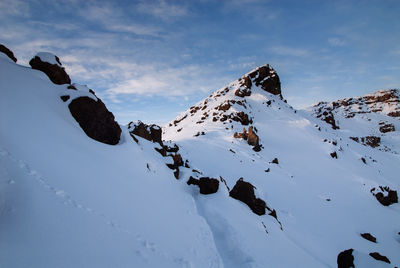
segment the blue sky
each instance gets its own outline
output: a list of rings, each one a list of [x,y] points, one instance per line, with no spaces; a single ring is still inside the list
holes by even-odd
[[[27,1],[15,0],[0,0],[0,42],[13,50],[20,63],[26,65],[38,51],[52,52],[59,56],[74,82],[87,85],[96,91],[121,124],[137,120],[162,124],[172,119],[198,101],[259,65],[270,63],[281,78],[283,95],[293,107],[300,108],[321,101],[366,94],[379,89],[400,88],[400,0],[360,1],[335,1],[321,0],[317,1],[287,0],[274,1],[242,0],[220,1],[201,0],[197,1],[89,1],[67,0],[54,1],[38,0]]]

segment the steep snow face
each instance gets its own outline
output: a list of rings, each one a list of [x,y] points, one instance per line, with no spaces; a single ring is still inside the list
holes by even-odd
[[[0,56],[0,251],[0,267],[223,267],[211,230],[206,221],[199,213],[189,187],[182,181],[177,181],[166,165],[166,160],[154,150],[154,144],[138,137],[138,144],[131,138],[126,127],[122,127],[121,141],[118,145],[112,146],[88,138],[70,113],[68,107],[70,101],[83,95],[96,100],[95,96],[83,87],[77,86],[78,90],[68,89],[68,85],[53,85],[44,73],[15,64],[4,55]],[[69,95],[69,99],[65,102],[59,97]]]
[[[400,160],[398,152],[399,120],[382,113],[374,113],[372,121],[362,119],[342,117],[338,121],[339,129],[332,129],[331,125],[321,120],[308,111],[296,111],[279,96],[265,91],[261,86],[246,81],[246,76],[217,91],[182,114],[163,128],[163,138],[178,143],[182,157],[188,159],[191,169],[181,173],[180,180],[187,181],[190,176],[220,178],[220,189],[214,195],[200,195],[197,185],[190,186],[197,195],[196,202],[199,211],[206,219],[211,229],[225,267],[336,267],[337,257],[340,252],[353,247],[356,268],[368,263],[368,267],[387,267],[386,263],[374,259],[368,253],[378,252],[389,258],[393,266],[400,265],[400,237],[399,233],[400,208],[398,203],[384,207],[373,194],[380,190],[379,186],[387,186],[394,190],[400,190],[399,172]],[[228,196],[240,177],[253,185],[256,197],[265,201],[268,208],[276,211],[276,218],[268,212],[264,215],[257,215],[244,203]],[[363,146],[361,138],[375,133],[369,124],[374,120],[376,124],[375,129],[380,126],[378,122],[393,123],[395,130],[383,134],[380,147]],[[250,127],[258,138],[259,148],[250,143]],[[363,239],[361,233],[370,233],[376,237],[377,243]],[[352,140],[349,136],[360,137],[359,143]],[[391,150],[379,150],[387,147]]]

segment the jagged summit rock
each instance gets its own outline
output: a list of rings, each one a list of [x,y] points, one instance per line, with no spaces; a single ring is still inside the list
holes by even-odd
[[[246,75],[244,79],[246,87],[249,84],[251,88],[251,80],[257,86],[261,86],[262,89],[274,95],[281,95],[281,85],[279,77],[275,70],[268,64],[267,64],[257,68]]]
[[[46,52],[38,52],[35,57],[31,59],[29,63],[33,69],[39,70],[45,73],[50,79],[54,83],[59,85],[66,84],[71,84],[71,80],[69,76],[66,72],[59,59],[56,55]]]
[[[15,62],[17,62],[17,60],[12,51],[2,44],[0,44],[0,52],[1,52],[7,55],[9,58]]]

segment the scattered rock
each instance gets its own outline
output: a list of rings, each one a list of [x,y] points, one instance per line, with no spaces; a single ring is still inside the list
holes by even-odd
[[[274,158],[271,162],[271,163],[275,164],[279,164],[278,158]]]
[[[7,48],[7,47],[2,44],[0,44],[0,52],[4,53],[5,54],[12,60],[15,62],[17,62],[17,60],[14,55],[12,51]]]
[[[337,258],[337,260],[338,268],[355,268],[354,263],[354,256],[352,255],[353,251],[353,249],[350,249],[340,252]]]
[[[362,162],[365,164],[366,164],[366,159],[363,157],[361,157]]]
[[[230,191],[229,195],[233,198],[241,201],[248,205],[249,207],[255,214],[260,215],[264,215],[265,213],[266,208],[266,204],[264,200],[255,197],[254,190],[254,186],[250,183],[243,180],[243,178],[240,178],[236,183],[232,190]]]
[[[330,156],[333,158],[336,158],[337,160],[338,157],[336,152],[332,152],[331,154],[330,152]]]
[[[141,137],[145,139],[150,141],[160,143],[158,144],[162,145],[162,132],[161,128],[157,125],[154,124],[148,125],[140,121],[134,122],[136,123],[130,122],[128,125],[128,129],[130,133]]]
[[[377,252],[372,252],[374,253],[369,253],[370,256],[377,260],[385,262],[390,264],[391,263],[389,259],[385,256],[384,256]]]
[[[393,124],[385,124],[381,125],[379,129],[380,131],[380,132],[384,133],[391,132],[395,131],[395,128]]]
[[[375,237],[369,233],[363,233],[359,235],[362,235],[360,236],[367,240],[372,241],[370,242],[376,243],[376,237]]]
[[[196,179],[191,176],[187,182],[188,185],[194,184],[192,185],[198,185],[200,189],[200,193],[203,194],[212,194],[217,192],[219,187],[219,182],[217,179],[213,178],[205,177],[201,177],[200,179]]]
[[[249,121],[249,116],[245,113],[242,111],[240,112],[232,113],[229,117],[234,121],[239,122],[243,125],[247,125],[252,122],[251,118]]]
[[[78,89],[73,85],[68,85],[67,89],[76,90]],[[93,93],[92,92],[92,94],[93,94]]]
[[[69,100],[70,98],[70,96],[68,95],[64,95],[60,97],[63,102],[65,102]]]
[[[235,91],[235,95],[239,97],[243,97],[250,96],[251,94],[251,90],[250,90],[247,88],[240,88]]]
[[[62,65],[58,57],[49,53],[52,57],[55,57],[56,63],[51,63],[44,61],[38,56],[40,53],[35,56],[35,57],[31,59],[29,63],[32,68],[32,69],[36,69],[41,71],[45,73],[54,84],[62,85],[63,84],[71,84],[71,80],[67,73],[65,71],[64,67],[60,66]]]
[[[71,101],[68,107],[72,115],[79,124],[85,133],[91,138],[97,141],[108,144],[113,145],[118,144],[120,137],[121,133],[121,129],[117,122],[114,119],[114,115],[110,112],[108,110],[102,101],[99,99],[96,101],[88,97],[80,97]]]

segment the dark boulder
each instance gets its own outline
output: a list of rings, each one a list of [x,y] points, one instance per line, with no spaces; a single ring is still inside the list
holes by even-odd
[[[388,206],[395,203],[398,203],[398,198],[397,191],[391,189],[387,186],[383,187],[384,186],[379,186],[379,189],[373,188],[370,191],[381,204],[385,206]],[[376,191],[380,191],[378,192],[376,194]]]
[[[376,237],[375,237],[369,233],[364,233],[360,234],[361,236],[362,237],[365,239],[374,243],[376,243]]]
[[[79,98],[72,100],[68,107],[72,115],[79,124],[85,133],[91,138],[97,141],[108,144],[113,145],[118,144],[120,137],[121,133],[121,129],[117,122],[114,119],[114,115],[110,112],[108,110],[102,101],[99,99],[96,101],[88,97],[79,97]]]
[[[370,256],[377,260],[385,262],[390,264],[391,263],[389,259],[385,256],[384,256],[377,252],[372,252],[374,253],[369,253]]]
[[[212,194],[217,192],[219,187],[219,182],[217,179],[213,178],[205,177],[201,177],[200,179],[196,179],[191,176],[187,182],[188,185],[198,185],[200,189],[200,193],[203,194]]]
[[[130,122],[128,126],[129,132],[133,134],[141,137],[145,139],[153,142],[157,142],[162,145],[162,131],[160,126],[154,124],[150,125],[145,124],[140,121],[135,122],[137,123]]]
[[[243,125],[249,125],[247,124],[252,123],[252,119],[249,119],[249,118],[248,114],[247,114],[242,111],[240,112],[233,113],[230,115],[230,119],[232,119],[234,121],[239,122]]]
[[[264,215],[266,211],[266,205],[265,201],[259,198],[256,198],[254,192],[254,186],[250,183],[243,180],[243,178],[240,178],[236,183],[232,190],[230,191],[229,195],[233,198],[241,201],[248,205],[249,207],[255,214],[260,215]]]
[[[12,51],[7,48],[7,47],[2,44],[0,44],[0,52],[4,53],[5,54],[12,60],[15,62],[17,62],[17,60],[14,55]]]
[[[29,63],[32,68],[32,69],[36,69],[41,71],[45,73],[54,84],[62,85],[63,84],[71,84],[71,80],[70,78],[63,67],[62,67],[58,57],[54,55],[55,58],[58,64],[50,64],[52,63],[42,61],[40,57],[36,56],[32,59],[31,59]]]
[[[355,268],[354,263],[354,256],[352,255],[353,251],[353,249],[350,249],[340,252],[337,258],[337,262],[338,268]]]
[[[255,82],[256,86],[261,86],[262,89],[274,95],[281,95],[281,85],[279,77],[274,69],[270,67],[271,66],[267,64],[256,69],[256,70],[249,74],[249,76],[254,79],[252,80]]]

